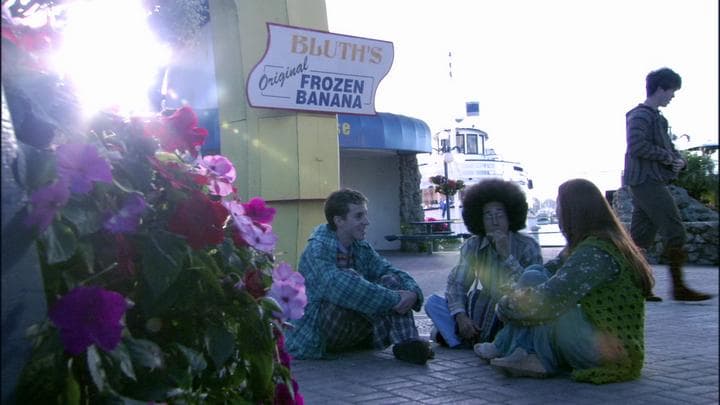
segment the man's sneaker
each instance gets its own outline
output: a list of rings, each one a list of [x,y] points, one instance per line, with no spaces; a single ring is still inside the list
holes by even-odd
[[[488,361],[498,357],[502,354],[493,343],[489,342],[484,343],[478,343],[474,345],[473,349],[476,355],[478,355],[482,359]]]
[[[538,358],[536,354],[528,354],[523,348],[517,348],[511,355],[499,358],[495,358],[490,361],[490,365],[494,368],[512,376],[519,377],[523,377],[544,378],[549,376],[550,374]]]
[[[420,340],[413,340],[393,345],[392,351],[396,359],[415,364],[423,365],[430,359],[434,358],[434,353],[429,344],[430,343]]]

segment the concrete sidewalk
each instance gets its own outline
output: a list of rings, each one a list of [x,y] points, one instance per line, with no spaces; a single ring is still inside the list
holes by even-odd
[[[702,303],[685,303],[669,300],[669,281],[666,266],[652,266],[656,277],[655,292],[666,301],[646,304],[645,366],[640,380],[599,386],[575,382],[564,376],[541,380],[522,378],[508,378],[485,364],[470,350],[453,350],[435,346],[436,357],[423,367],[395,360],[390,349],[378,352],[368,351],[345,354],[338,360],[294,360],[291,366],[307,405],[352,403],[373,404],[545,404],[552,403],[575,404],[718,404],[718,297]],[[391,262],[415,277],[426,295],[443,289],[448,270],[458,261],[458,252],[442,252],[434,255],[382,252]],[[689,285],[705,292],[718,293],[718,267],[687,267],[686,276]],[[427,337],[431,324],[423,312],[415,314],[421,334]],[[543,256],[552,256],[554,252],[545,251]]]

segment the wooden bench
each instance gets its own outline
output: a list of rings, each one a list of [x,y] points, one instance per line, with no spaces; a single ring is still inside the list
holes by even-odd
[[[388,241],[394,241],[398,240],[403,241],[425,242],[428,246],[428,254],[433,254],[433,241],[437,240],[460,239],[467,239],[473,235],[466,233],[454,233],[450,230],[445,232],[437,232],[430,234],[393,235],[386,235],[385,238]]]

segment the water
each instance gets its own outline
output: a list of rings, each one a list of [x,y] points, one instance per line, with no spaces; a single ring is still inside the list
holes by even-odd
[[[557,224],[535,225],[534,219],[529,219],[528,227],[520,231],[522,232],[538,238],[536,238],[541,246],[550,247],[557,247],[564,246],[566,242],[564,237],[561,233]],[[452,231],[456,233],[468,233],[467,229],[462,221],[461,209],[457,207],[452,207],[450,213],[451,219],[458,222],[451,224]],[[425,210],[425,218],[445,219],[440,209]],[[533,225],[538,226],[537,235],[534,235],[531,229]]]

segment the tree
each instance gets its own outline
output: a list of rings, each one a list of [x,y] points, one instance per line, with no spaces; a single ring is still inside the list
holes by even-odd
[[[537,212],[540,210],[541,204],[539,199],[535,197],[533,197],[532,200],[532,204],[531,208],[533,212]]]
[[[715,164],[710,156],[705,154],[701,155],[696,154],[687,151],[683,151],[684,158],[688,161],[685,170],[681,171],[678,178],[674,184],[687,190],[688,194],[695,199],[717,210],[718,208],[718,175],[714,170]]]
[[[542,203],[542,208],[545,208],[553,210],[556,208],[556,203],[554,199],[545,199]]]

